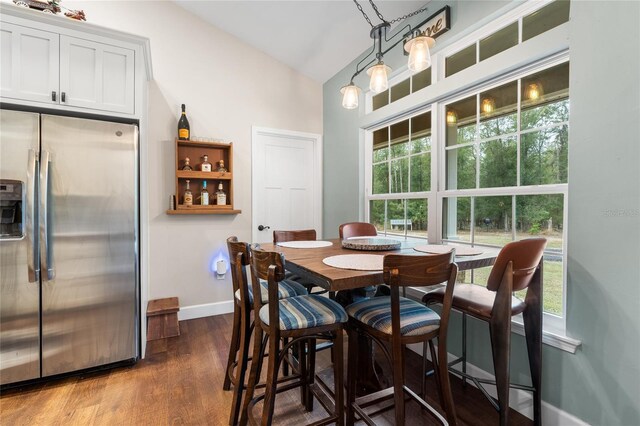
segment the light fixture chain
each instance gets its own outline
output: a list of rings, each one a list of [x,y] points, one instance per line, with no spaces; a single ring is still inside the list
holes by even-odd
[[[353,0],[356,5],[358,9],[362,14],[371,27],[373,28],[374,26],[371,21],[367,15],[364,11],[362,7],[358,2],[357,0]]]
[[[373,0],[369,0],[369,1],[371,5],[378,17],[382,22],[387,22],[379,11]]]
[[[391,24],[396,23],[416,15],[425,11],[429,8],[425,7],[403,16],[395,19],[389,22]]]

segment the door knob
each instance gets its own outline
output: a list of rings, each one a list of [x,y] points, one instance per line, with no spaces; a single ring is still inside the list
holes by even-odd
[[[259,225],[258,228],[259,232],[260,231],[266,230],[271,228],[268,226]]]

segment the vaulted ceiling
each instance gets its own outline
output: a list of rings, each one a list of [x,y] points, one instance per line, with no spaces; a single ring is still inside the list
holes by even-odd
[[[336,0],[324,1],[310,0],[288,1],[202,1],[174,0],[182,7],[221,29],[286,64],[317,81],[323,83],[348,64],[358,55],[371,46],[372,40],[369,36],[370,27],[352,0]],[[386,20],[391,20],[423,7],[429,1],[377,0],[375,3]],[[358,0],[374,25],[381,23],[368,1]]]

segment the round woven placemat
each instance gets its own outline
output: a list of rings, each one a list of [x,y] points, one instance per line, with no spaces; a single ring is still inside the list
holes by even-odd
[[[349,255],[341,255],[331,256],[323,259],[323,263],[336,268],[343,269],[366,271],[379,271],[383,270],[384,255],[366,254],[351,254]]]

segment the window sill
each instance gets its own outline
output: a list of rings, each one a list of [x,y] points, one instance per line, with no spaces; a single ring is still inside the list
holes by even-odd
[[[576,354],[577,348],[581,346],[582,342],[573,338],[566,336],[563,330],[550,329],[548,326],[546,329],[543,329],[543,344],[553,347],[572,354]],[[520,314],[512,319],[512,332],[523,336],[525,335],[524,328]],[[407,297],[411,298],[418,301],[421,301],[423,296],[426,292],[424,290],[409,287],[407,290]]]

